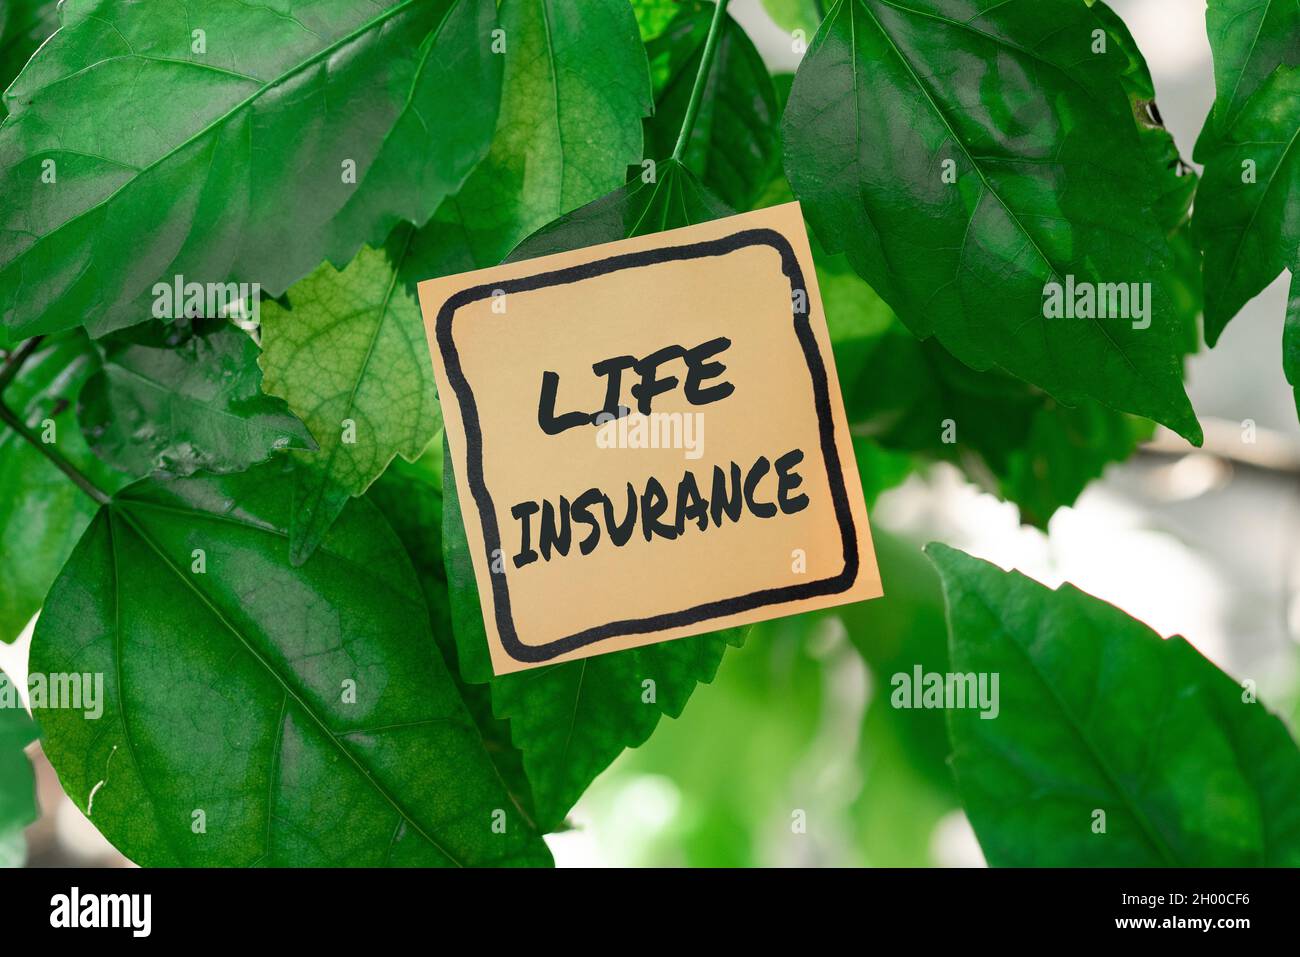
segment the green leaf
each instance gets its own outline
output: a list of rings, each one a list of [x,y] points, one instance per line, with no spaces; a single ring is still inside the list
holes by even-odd
[[[1300,5],[1286,0],[1211,0],[1207,7],[1207,28],[1215,65],[1216,101],[1196,146],[1196,158],[1205,164],[1205,175],[1193,225],[1197,241],[1204,251],[1205,331],[1207,342],[1214,344],[1231,318],[1285,268],[1292,269],[1293,282],[1283,339],[1283,367],[1292,386],[1300,382],[1300,337],[1294,277],[1300,266],[1300,146]]]
[[[54,32],[58,25],[58,0],[9,0],[0,10],[0,92],[7,88],[38,47]],[[0,118],[6,115],[5,106],[0,102]]]
[[[1129,459],[1141,443],[1152,438],[1155,426],[1149,421],[1115,412],[1095,403],[1082,403],[1074,409],[1060,405],[1045,397],[1029,419],[1028,432],[1022,445],[1011,452],[999,482],[999,494],[1020,506],[1022,521],[1044,528],[1056,509],[1073,504],[1090,481],[1101,477],[1108,464]]]
[[[652,109],[648,70],[636,20],[625,0],[502,0],[500,18],[507,42],[500,116],[490,152],[462,188],[439,209],[429,229],[430,261],[438,264],[437,276],[497,265],[520,240],[552,220],[620,186],[629,167],[642,161],[642,118]]]
[[[48,458],[13,431],[0,422],[0,540],[7,544],[0,551],[0,641],[13,642],[40,607],[45,595],[95,511],[95,503],[69,480]],[[74,403],[78,391],[99,365],[97,357],[83,333],[75,332],[48,338],[32,353],[4,394],[4,401],[39,438],[49,437],[55,450],[102,488],[110,491],[124,483],[122,477],[101,465],[87,446],[76,423]]]
[[[380,509],[401,541],[414,568],[428,606],[433,633],[448,670],[480,734],[486,750],[515,803],[531,823],[535,816],[530,786],[523,765],[522,755],[511,742],[509,722],[494,717],[489,686],[469,683],[461,679],[443,556],[442,526],[443,443],[439,440],[414,464],[397,458],[367,493],[367,498]]]
[[[760,54],[736,20],[725,14],[697,117],[681,161],[703,181],[704,185],[735,210],[749,210],[772,177],[779,161],[777,121],[780,111],[776,90]],[[714,11],[711,2],[686,6],[664,33],[646,45],[655,95],[655,114],[646,124],[647,154],[660,161],[673,153],[696,79]]]
[[[995,368],[976,373],[932,339],[920,343],[906,329],[883,300],[855,272],[844,255],[829,255],[814,239],[813,252],[848,414],[858,436],[855,441],[864,482],[875,479],[879,455],[916,455],[929,460],[946,460],[961,467],[972,481],[1019,506],[1022,520],[1043,527],[1057,508],[1072,504],[1090,480],[1099,476],[1109,462],[1128,458],[1153,428],[1150,423],[1084,400],[1072,408]],[[1189,210],[1197,181],[1158,118],[1150,75],[1125,25],[1102,4],[1094,10],[1109,37],[1128,59],[1120,78],[1128,92],[1139,137],[1152,169],[1160,171],[1159,221],[1169,237],[1179,264],[1164,275],[1183,330],[1182,351],[1193,351],[1199,339],[1200,263],[1189,236]],[[763,205],[785,202],[793,198],[783,176],[776,176],[764,194]],[[955,442],[944,441],[945,422],[953,422]]]
[[[311,449],[316,446],[303,424],[287,412],[283,401],[262,394],[257,346],[247,334],[223,320],[203,319],[171,325],[151,323],[111,335],[98,342],[102,365],[81,390],[77,416],[84,434],[98,458],[136,477],[152,473],[186,476],[200,469],[220,473],[242,470],[282,449]]]
[[[401,226],[382,250],[366,248],[341,272],[326,264],[291,290],[284,305],[269,301],[262,306],[262,365],[265,392],[281,397],[308,427],[319,446],[318,452],[297,454],[304,467],[298,471],[290,538],[291,558],[298,565],[311,555],[351,496],[361,495],[399,453],[411,462],[420,456],[442,423],[420,307],[408,285],[418,277],[426,261],[413,252],[424,234]]]
[[[1198,443],[1201,433],[1180,381],[1185,328],[1171,305],[1164,275],[1173,265],[1173,250],[1153,215],[1162,187],[1138,138],[1126,85],[1131,53],[1115,42],[1096,55],[1090,49],[1101,19],[1078,0],[1009,0],[974,13],[960,0],[927,0],[903,7],[881,0],[839,0],[823,23],[795,78],[784,123],[785,170],[818,236],[831,252],[841,251],[918,337],[935,337],[960,360],[977,369],[1001,368],[1072,405],[1088,398],[1163,422]],[[1046,319],[1044,286],[1067,278],[1093,283],[1150,283],[1150,328],[1134,328],[1130,319]],[[943,182],[945,160],[957,182]]]
[[[26,847],[23,830],[38,817],[35,780],[33,768],[23,749],[38,737],[36,726],[25,710],[16,688],[5,673],[0,672],[0,868],[22,866],[26,855]]]
[[[972,481],[1020,507],[1022,521],[1044,527],[1056,509],[1073,504],[1088,482],[1100,476],[1108,463],[1128,458],[1151,433],[1152,424],[1086,400],[1069,408],[1030,385],[993,369],[980,373],[963,365],[934,340],[919,341],[906,329],[874,291],[854,273],[843,256],[829,256],[815,245],[814,256],[847,414],[855,434],[883,448],[959,465]]]
[[[1139,49],[1123,21],[1105,4],[1090,4],[1094,15],[1128,63],[1120,72],[1120,81],[1128,94],[1142,149],[1149,169],[1154,172],[1158,195],[1153,208],[1156,221],[1165,233],[1173,259],[1173,267],[1159,275],[1182,330],[1181,353],[1194,353],[1200,346],[1199,318],[1203,305],[1200,255],[1192,237],[1191,210],[1199,180],[1192,167],[1184,161],[1172,136],[1165,127],[1156,104],[1154,83]]]
[[[486,152],[494,125],[502,61],[490,53],[495,6],[470,0],[287,0],[274,6],[240,3],[142,5],[128,0],[69,0],[62,5],[62,27],[30,62],[5,96],[11,114],[0,131],[0,194],[11,200],[0,211],[0,317],[13,338],[85,324],[97,335],[145,319],[152,285],[177,275],[199,282],[254,281],[275,297],[323,261],[346,264],[363,242],[380,243],[401,219],[423,224]]]
[[[947,714],[954,752],[952,761],[965,808],[990,864],[997,866],[1300,866],[1300,752],[1281,721],[1180,637],[1163,640],[1144,624],[1067,584],[1055,591],[940,544],[926,548],[943,579],[948,609],[951,667],[955,673],[999,676],[998,717],[986,721],[976,708],[949,708]],[[1105,832],[1094,831],[1098,811],[1105,812]]]
[[[1229,132],[1256,91],[1265,84],[1279,64],[1300,65],[1300,5],[1293,0],[1208,0],[1206,7],[1206,23],[1214,64],[1216,99],[1202,134],[1203,145],[1198,141],[1197,151],[1212,149],[1215,136]]]
[[[1197,158],[1206,164],[1193,227],[1204,254],[1205,307],[1205,336],[1212,346],[1232,317],[1284,269],[1293,265],[1300,245],[1300,68],[1281,67],[1272,73],[1236,115],[1235,122],[1205,148],[1198,142]]]
[[[283,459],[240,474],[140,481],[119,493],[99,512],[56,582],[36,629],[30,658],[34,672],[103,672],[105,706],[98,721],[69,708],[41,710],[46,752],[71,798],[119,850],[141,865],[406,866],[550,863],[549,851],[515,811],[434,643],[420,586],[402,547],[373,506],[360,501],[349,504],[309,563],[295,568],[285,558],[291,482]],[[505,832],[493,829],[495,810],[504,810]],[[196,572],[199,548],[207,567]]]

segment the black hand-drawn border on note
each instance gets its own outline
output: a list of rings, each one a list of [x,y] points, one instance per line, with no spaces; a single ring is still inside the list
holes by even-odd
[[[608,638],[673,629],[770,605],[846,592],[856,581],[860,566],[857,537],[836,440],[827,371],[810,324],[811,302],[795,252],[784,236],[772,229],[758,228],[741,231],[719,239],[617,255],[588,263],[529,276],[470,287],[450,296],[440,308],[435,325],[435,335],[449,382],[460,410],[467,450],[466,478],[480,517],[488,557],[502,548],[494,503],[483,477],[482,435],[474,393],[463,372],[451,329],[456,311],[469,304],[498,295],[570,284],[616,271],[723,255],[753,246],[768,246],[779,254],[783,273],[790,280],[792,301],[796,290],[803,291],[808,306],[801,314],[792,308],[794,327],[811,375],[821,448],[842,543],[844,566],[837,575],[801,584],[763,589],[736,597],[706,602],[680,611],[610,622],[538,645],[520,642],[513,620],[508,584],[505,574],[490,574],[497,628],[503,648],[515,660],[534,665]]]

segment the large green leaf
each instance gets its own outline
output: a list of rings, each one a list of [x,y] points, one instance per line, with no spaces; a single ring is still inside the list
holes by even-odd
[[[497,718],[492,711],[490,688],[484,684],[472,684],[461,678],[443,555],[442,520],[443,442],[435,441],[421,458],[412,464],[397,458],[367,493],[368,499],[380,508],[401,541],[415,569],[428,606],[433,633],[454,682],[481,735],[488,754],[517,804],[531,822],[534,816],[531,792],[520,751],[511,743],[509,722]]]
[[[247,334],[223,320],[200,320],[172,324],[152,323],[116,333],[100,341],[101,367],[81,390],[77,416],[84,434],[100,459],[136,477],[154,472],[184,476],[200,469],[221,473],[242,470],[281,449],[312,449],[315,444],[303,424],[286,411],[283,401],[262,394],[257,346]]]
[[[1279,66],[1240,109],[1233,124],[1211,140],[1198,143],[1197,158],[1205,164],[1204,177],[1197,201],[1193,227],[1204,253],[1205,331],[1207,341],[1213,345],[1230,319],[1284,269],[1294,265],[1300,244],[1300,52],[1296,53],[1295,67]]]
[[[54,32],[58,25],[57,0],[8,0],[0,9],[0,92],[10,84],[37,48]],[[0,102],[0,119],[5,115],[5,107]]]
[[[295,568],[286,558],[291,482],[283,459],[240,474],[134,483],[100,510],[53,587],[32,644],[33,671],[103,673],[105,709],[97,721],[70,709],[43,709],[39,715],[47,753],[70,797],[123,853],[141,865],[460,865],[549,863],[549,853],[512,804],[436,647],[420,586],[400,544],[371,504],[355,501],[347,507],[309,563]]]
[[[500,17],[507,44],[500,116],[490,152],[460,191],[441,206],[429,228],[430,256],[442,276],[498,264],[517,242],[548,222],[620,186],[629,167],[642,159],[642,119],[652,108],[648,70],[635,16],[625,0],[502,0]]]
[[[1205,16],[1215,65],[1216,100],[1197,144],[1195,157],[1206,166],[1194,223],[1195,236],[1204,253],[1205,331],[1207,341],[1213,345],[1233,316],[1285,268],[1300,271],[1300,104],[1300,4],[1287,0],[1210,0]],[[1295,295],[1289,303],[1283,342],[1283,367],[1289,382],[1300,383],[1300,366]]]
[[[980,373],[962,364],[934,340],[918,341],[897,319],[889,308],[840,256],[829,256],[815,246],[814,257],[847,413],[855,434],[884,448],[959,465],[972,481],[1019,506],[1023,522],[1044,526],[1058,508],[1073,504],[1088,482],[1100,476],[1107,464],[1128,458],[1153,429],[1150,423],[1087,400],[1069,408],[1033,386],[993,369]]]
[[[1101,475],[1107,463],[1128,458],[1152,430],[1152,424],[1088,400],[1067,407],[1039,389],[994,368],[979,373],[962,363],[935,340],[918,341],[841,254],[831,255],[813,238],[812,249],[846,407],[855,434],[864,485],[875,477],[881,455],[914,455],[925,460],[946,460],[961,467],[973,482],[1019,505],[1023,522],[1044,526],[1058,507],[1072,505],[1089,481]],[[1183,330],[1183,351],[1196,348],[1200,305],[1199,264],[1188,235],[1189,209],[1197,181],[1157,117],[1150,75],[1125,26],[1107,7],[1095,9],[1109,36],[1129,58],[1122,78],[1133,105],[1133,118],[1152,167],[1161,171],[1160,224],[1185,256],[1165,275]],[[767,186],[762,201],[766,206],[794,199],[782,174]]]
[[[418,277],[424,260],[411,254],[421,235],[406,225],[396,230],[383,250],[364,248],[342,272],[326,264],[290,290],[285,305],[269,301],[262,306],[262,365],[265,391],[284,399],[291,410],[307,424],[320,449],[300,455],[290,542],[292,560],[299,564],[311,555],[351,496],[363,494],[397,454],[414,461],[439,429],[441,421],[424,327],[417,302],[408,284]]]
[[[0,319],[14,337],[86,323],[96,335],[146,318],[150,291],[158,280],[257,282],[275,296],[326,259],[341,266],[366,242],[380,243],[401,218],[422,224],[486,152],[495,121],[502,60],[489,51],[496,8],[473,0],[287,0],[274,6],[217,0],[200,5],[135,3],[130,0],[65,0],[61,28],[30,62],[5,96],[11,115],[0,129]]]
[[[1300,865],[1300,752],[1282,722],[1180,637],[1163,640],[1144,624],[1066,584],[1056,591],[945,546],[931,544],[927,550],[943,578],[948,609],[951,669],[957,673],[999,677],[998,714],[989,721],[972,707],[947,709],[954,768],[963,802],[989,863],[996,866]]]
[[[1154,175],[1157,197],[1153,206],[1154,219],[1166,236],[1173,259],[1172,268],[1161,273],[1158,281],[1162,282],[1182,332],[1180,353],[1194,353],[1200,346],[1199,319],[1203,305],[1200,256],[1192,237],[1191,210],[1199,180],[1190,164],[1185,162],[1172,136],[1165,127],[1157,106],[1154,82],[1136,42],[1120,17],[1103,3],[1092,5],[1093,14],[1128,63],[1120,69],[1119,78],[1128,95],[1146,165]]]
[[[1180,380],[1186,330],[1171,302],[1165,278],[1175,255],[1154,214],[1164,189],[1137,134],[1129,92],[1130,51],[1114,41],[1093,54],[1094,31],[1107,32],[1099,16],[1077,0],[925,0],[904,7],[885,0],[839,0],[824,21],[796,76],[784,122],[785,170],[819,237],[831,252],[842,251],[917,336],[936,336],[957,358],[977,369],[1000,368],[1071,404],[1087,399],[1159,420],[1197,442],[1201,435]],[[1148,329],[1119,318],[1047,319],[1044,307],[1045,286],[1069,277],[1087,283],[1150,283]]]
[[[26,855],[26,845],[22,830],[37,818],[38,810],[33,768],[23,749],[37,738],[37,728],[24,708],[16,688],[5,673],[0,672],[0,868],[22,866]]]
[[[1214,62],[1216,100],[1201,136],[1206,148],[1211,148],[1214,137],[1231,130],[1250,98],[1267,80],[1279,64],[1300,65],[1300,5],[1293,0],[1208,0],[1206,7],[1206,24]]]
[[[777,120],[780,112],[776,91],[764,62],[741,26],[728,15],[724,15],[711,67],[705,81],[700,107],[682,158],[683,163],[701,178],[703,184],[735,210],[749,210],[770,179],[779,161]],[[658,161],[672,155],[696,80],[714,12],[711,2],[686,5],[664,33],[646,45],[655,93],[655,114],[646,124],[647,153]]]
[[[0,641],[12,642],[41,606],[44,596],[96,510],[96,504],[34,446],[0,422],[0,542]],[[2,398],[40,442],[49,439],[51,448],[89,476],[98,486],[109,491],[123,484],[123,478],[101,464],[86,445],[76,421],[74,403],[79,389],[98,366],[98,358],[83,333],[73,332],[48,338],[31,354]]]

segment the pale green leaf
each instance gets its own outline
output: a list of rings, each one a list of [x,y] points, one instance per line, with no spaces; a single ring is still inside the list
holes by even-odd
[[[362,495],[398,453],[411,462],[419,456],[437,431],[441,421],[433,379],[432,366],[419,307],[402,271],[412,267],[408,257],[417,235],[410,227],[401,227],[382,250],[366,248],[341,272],[326,264],[291,290],[285,306],[269,301],[262,306],[263,389],[282,398],[309,429],[320,449],[297,455],[303,466],[297,478],[290,551],[295,563],[305,562],[351,496]]]

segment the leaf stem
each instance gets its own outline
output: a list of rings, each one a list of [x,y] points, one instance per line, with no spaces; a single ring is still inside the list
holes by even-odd
[[[704,91],[717,49],[728,0],[717,0],[708,33],[700,64],[677,141],[671,158],[680,162],[694,127],[701,104]]]
[[[100,505],[109,504],[110,497],[48,443],[42,442],[3,400],[3,393],[17,375],[21,368],[39,346],[42,337],[38,336],[28,340],[9,354],[0,370],[0,420],[47,458],[84,492]]]
[[[44,337],[37,336],[27,340],[16,349],[9,352],[2,367],[0,367],[0,397],[16,376],[21,367],[34,352]]]

